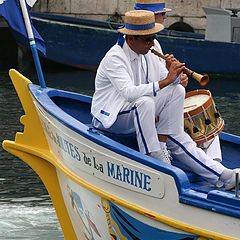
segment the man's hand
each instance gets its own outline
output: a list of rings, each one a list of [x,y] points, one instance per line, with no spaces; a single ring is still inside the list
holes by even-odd
[[[169,82],[169,84],[175,81],[178,76],[185,70],[185,64],[181,63],[177,61],[173,62],[171,64],[167,78]]]
[[[170,66],[169,72],[166,78],[166,79],[163,80],[158,82],[159,84],[160,89],[164,88],[165,87],[175,81],[178,76],[185,70],[185,64],[181,63],[177,61],[173,62],[172,62]]]
[[[169,70],[172,63],[173,62],[179,61],[174,57],[174,55],[173,54],[169,55],[170,54],[166,54],[164,55],[166,63],[166,68]]]
[[[188,76],[186,74],[182,73],[181,75],[181,79],[180,83],[183,87],[187,87],[188,83]]]

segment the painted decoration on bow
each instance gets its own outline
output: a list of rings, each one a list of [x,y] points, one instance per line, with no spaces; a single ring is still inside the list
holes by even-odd
[[[199,236],[188,234],[173,232],[168,231],[159,229],[146,224],[136,219],[125,212],[117,206],[110,201],[102,199],[102,205],[109,223],[109,232],[111,236],[114,236],[113,239],[120,240],[149,240],[149,236],[151,236],[151,240],[195,240],[199,239]]]

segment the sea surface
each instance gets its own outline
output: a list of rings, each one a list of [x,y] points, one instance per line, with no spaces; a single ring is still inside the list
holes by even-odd
[[[11,240],[19,239],[26,240],[53,240],[64,239],[63,235],[52,204],[47,192],[39,177],[25,163],[6,152],[0,147],[0,240],[10,239]],[[14,88],[8,75],[8,69],[2,69],[0,72],[0,142],[6,139],[13,141],[16,131],[22,131],[22,127],[19,121],[20,116],[23,115],[23,111]],[[47,86],[60,88],[66,90],[79,92],[88,95],[92,95],[94,87],[94,72],[81,71],[62,67],[64,66],[46,67],[43,69]],[[26,68],[18,70],[35,83],[37,78],[34,70],[31,66]]]
[[[25,163],[9,154],[0,147],[0,240],[10,239],[13,240],[17,239],[32,240],[53,240],[64,239],[52,204],[48,194],[41,181],[38,177]],[[210,77],[211,81],[205,88],[209,89],[212,93],[217,106],[225,121],[225,131],[240,135],[240,77],[212,75]],[[13,140],[15,135],[16,131],[22,131],[22,127],[18,120],[23,113],[22,108],[8,75],[8,69],[2,69],[0,72],[0,138],[1,143],[5,139]],[[43,69],[47,86],[92,95],[94,88],[94,72],[76,70],[62,67],[57,65],[53,67],[45,66]],[[32,66],[22,68],[18,68],[21,72],[35,83],[37,83],[35,71]],[[187,91],[200,88],[198,84],[195,80],[191,80]]]

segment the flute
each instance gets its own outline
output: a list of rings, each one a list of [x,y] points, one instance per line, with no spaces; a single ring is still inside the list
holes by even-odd
[[[198,81],[201,86],[205,86],[209,81],[209,76],[205,74],[203,75],[200,74],[195,72],[192,70],[188,68],[185,68],[184,73],[185,73],[197,81]],[[163,54],[159,52],[154,49],[150,49],[151,52],[157,56],[165,60],[167,60],[167,59]]]

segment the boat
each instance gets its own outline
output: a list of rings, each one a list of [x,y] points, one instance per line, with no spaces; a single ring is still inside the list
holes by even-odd
[[[222,188],[217,188],[192,172],[188,172],[177,165],[169,165],[139,152],[135,135],[111,134],[94,129],[91,124],[92,117],[90,113],[91,103],[91,97],[72,92],[36,85],[17,71],[12,68],[10,76],[25,112],[20,121],[24,127],[23,132],[17,132],[14,140],[4,140],[3,145],[4,149],[24,161],[38,174],[45,186],[51,198],[64,234],[65,239],[118,240],[146,240],[215,239],[221,240],[240,239],[240,199],[238,191],[226,191]],[[220,135],[223,157],[223,164],[230,168],[239,167],[240,137],[223,132]]]
[[[103,57],[112,45],[116,43],[118,35],[116,29],[121,25],[108,22],[77,18],[52,14],[31,12],[33,24],[45,41],[47,50],[46,59],[66,65],[84,69],[91,69],[95,70]],[[183,32],[165,29],[158,34],[157,37],[165,53],[172,53],[182,62],[186,62],[186,65],[198,72],[209,73],[239,74],[240,70],[238,60],[240,57],[240,42],[225,42],[215,41],[205,40],[205,35],[188,32]]]

